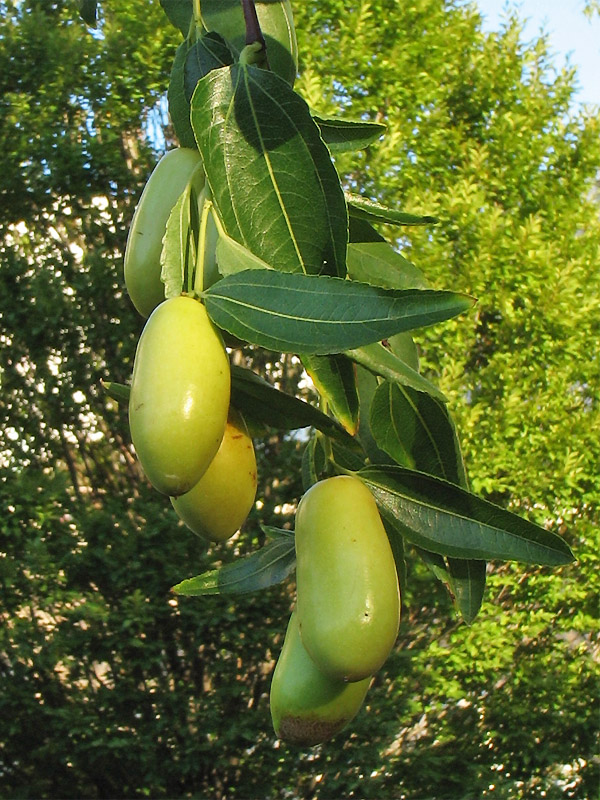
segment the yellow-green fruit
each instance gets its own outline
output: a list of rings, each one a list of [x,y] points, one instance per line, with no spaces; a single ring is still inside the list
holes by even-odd
[[[385,661],[396,639],[400,617],[400,601],[398,581],[393,554],[373,496],[361,480],[349,476],[337,476],[322,481],[312,486],[303,497],[297,511],[295,528],[297,563],[297,609],[302,640],[312,659],[325,674],[341,680],[357,681],[375,673]]]
[[[179,296],[162,302],[150,316],[140,337],[135,358],[129,404],[129,420],[133,444],[146,476],[159,491],[174,497],[187,492],[199,481],[217,452],[225,430],[230,398],[230,371],[228,359],[221,339],[200,302],[188,296]]]
[[[231,408],[223,437],[217,453],[199,482],[188,492],[176,498],[171,498],[172,505],[180,518],[193,532],[212,541],[225,541],[237,531],[246,519],[254,503],[257,484],[257,468],[254,447],[243,418]]]
[[[300,638],[297,613],[293,612],[289,623],[282,650],[273,675],[270,693],[270,707],[273,726],[277,736],[290,743],[305,746],[313,746],[329,739],[341,730],[356,716],[362,705],[371,681],[370,677],[357,682],[351,683],[328,677],[319,670],[306,651]]]
[[[161,267],[160,258],[167,222],[172,209],[186,186],[193,172],[201,163],[201,157],[197,150],[189,148],[179,148],[170,151],[162,157],[147,181],[134,214],[128,236],[124,260],[124,274],[126,287],[133,304],[142,316],[148,317],[155,307],[164,300],[164,286],[161,280]]]

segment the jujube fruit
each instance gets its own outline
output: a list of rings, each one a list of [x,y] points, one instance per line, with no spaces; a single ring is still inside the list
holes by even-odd
[[[322,673],[311,659],[301,640],[296,611],[290,618],[282,650],[273,675],[270,692],[270,708],[273,725],[276,735],[290,743],[305,746],[313,746],[329,739],[341,730],[356,716],[362,705],[371,681],[370,677],[357,682],[350,683],[330,677]]]
[[[129,420],[133,444],[146,476],[159,491],[172,496],[183,494],[191,489],[200,479],[217,453],[226,425],[230,395],[230,371],[228,358],[221,339],[200,302],[188,296],[179,296],[162,302],[150,316],[141,334],[135,357],[129,405]]]
[[[363,482],[352,476],[336,476],[319,482],[311,487],[302,498],[297,511],[295,528],[297,563],[297,609],[302,642],[318,668],[331,677],[342,680],[357,681],[375,673],[385,661],[396,639],[400,616],[399,588],[393,553],[373,496]]]
[[[182,521],[195,533],[211,541],[225,541],[237,531],[246,519],[254,503],[257,484],[257,468],[254,447],[242,416],[231,408],[219,449],[199,482],[189,491],[171,500],[173,507]]]
[[[134,213],[127,240],[124,261],[124,274],[126,287],[133,304],[142,316],[148,317],[156,306],[164,300],[164,285],[161,279],[161,269],[160,256],[168,219],[172,209],[185,188],[193,172],[202,163],[199,151],[189,148],[177,148],[166,153],[160,160],[149,177]]]

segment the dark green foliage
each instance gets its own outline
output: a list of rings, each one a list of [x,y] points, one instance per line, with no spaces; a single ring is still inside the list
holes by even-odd
[[[400,242],[434,287],[477,295],[477,311],[419,337],[421,365],[445,392],[458,425],[471,487],[486,498],[567,537],[578,563],[558,570],[493,564],[482,611],[473,626],[458,625],[450,597],[409,547],[406,552],[408,578],[399,644],[372,688],[349,736],[306,754],[274,743],[267,702],[270,674],[283,639],[293,585],[238,599],[174,597],[170,586],[265,544],[259,521],[279,528],[292,524],[293,503],[301,496],[301,448],[295,438],[267,432],[257,443],[262,509],[254,511],[245,534],[230,546],[208,550],[178,523],[169,503],[145,486],[130,449],[125,412],[101,389],[101,379],[127,384],[142,322],[124,294],[121,257],[135,201],[156,158],[148,132],[157,128],[173,143],[162,108],[179,35],[156,4],[138,0],[98,5],[98,30],[92,35],[78,16],[79,2],[0,2],[0,509],[0,795],[13,798],[215,797],[434,798],[592,798],[597,790],[598,518],[598,258],[599,222],[592,191],[600,161],[597,117],[570,114],[571,74],[552,75],[543,41],[524,51],[515,23],[499,36],[483,36],[473,10],[440,0],[375,0],[368,6],[332,0],[294,2],[301,49],[300,91],[322,119],[338,112],[388,125],[385,139],[360,154],[335,156],[350,190],[376,188],[378,201],[440,218],[438,229],[385,229]],[[299,363],[247,350],[250,365],[293,393],[300,377]],[[354,222],[355,241],[377,241],[375,228]]]

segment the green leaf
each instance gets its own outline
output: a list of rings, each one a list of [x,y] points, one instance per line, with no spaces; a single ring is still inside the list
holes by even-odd
[[[326,401],[329,408],[350,434],[355,434],[358,427],[359,402],[355,376],[355,368],[352,362],[341,354],[327,356],[307,355],[302,355],[301,360],[307,372],[320,394]]]
[[[445,404],[427,394],[401,385],[384,382],[378,387],[371,406],[370,419],[371,430],[377,445],[401,465],[442,478],[450,482],[465,486],[466,480],[464,466],[455,427]]]
[[[383,124],[314,115],[313,118],[319,127],[323,139],[332,153],[341,153],[364,149],[378,139],[385,131],[387,127]]]
[[[440,221],[436,217],[415,215],[391,209],[369,199],[357,194],[346,192],[346,198],[348,205],[348,211],[351,216],[360,218],[369,222],[378,222],[408,226],[434,224]]]
[[[169,20],[175,27],[179,29],[183,36],[187,36],[189,31],[193,16],[193,5],[192,0],[160,0],[160,4]]]
[[[352,438],[339,423],[308,403],[278,390],[251,370],[231,364],[232,385],[231,390],[231,404],[253,420],[277,429],[290,430],[307,427],[313,427],[330,437],[340,440],[350,446],[355,446]]]
[[[279,0],[259,0],[255,5],[259,23],[265,40],[267,55],[270,69],[293,86],[297,72],[298,50],[290,4]],[[228,42],[238,56],[246,44],[246,29],[241,0],[201,0],[201,9],[202,21],[206,29],[218,31]]]
[[[275,351],[308,354],[327,354],[360,347],[403,331],[431,325],[462,313],[474,303],[471,297],[450,292],[426,290],[388,290],[338,278],[282,273],[269,270],[248,270],[222,279],[203,294],[207,310],[215,324],[238,338]]]
[[[394,355],[415,371],[419,373],[419,356],[418,349],[410,332],[403,332],[387,338],[386,345]]]
[[[226,595],[238,595],[258,591],[284,581],[295,568],[295,546],[293,538],[278,537],[253,554],[240,558],[233,562],[195,577],[187,579],[172,587],[172,591],[179,595],[192,596],[221,594]]]
[[[198,252],[199,222],[200,211],[204,200],[204,172],[201,164],[195,170],[171,212],[168,219],[161,252],[161,279],[165,286],[165,298],[178,297],[185,288],[191,292]]]
[[[367,467],[357,473],[372,491],[383,515],[388,519],[393,518],[407,539],[417,546],[432,552],[452,557],[481,560],[499,559],[546,565],[558,565],[572,562],[572,551],[561,537],[479,497],[455,485],[431,476],[400,467],[380,467]]]
[[[423,272],[398,253],[387,242],[350,243],[347,253],[347,264],[348,276],[353,280],[381,287],[395,289],[429,288]]]
[[[261,260],[245,247],[237,242],[222,231],[219,236],[216,249],[216,255],[219,271],[221,275],[225,276],[246,270],[257,269],[274,269],[270,265]]]
[[[240,243],[265,262],[284,272],[327,273],[344,276],[347,234],[347,210],[338,175],[305,102],[277,75],[252,66],[238,64],[231,67],[215,70],[200,80],[193,96],[191,118],[215,205],[227,234]]]
[[[407,569],[405,555],[404,537],[397,531],[395,527],[389,520],[382,518],[383,523],[386,530],[394,558],[400,591],[401,602],[403,602],[406,593],[407,577]]]
[[[195,139],[190,120],[190,104],[185,92],[185,65],[188,51],[190,46],[188,42],[184,40],[177,49],[172,67],[167,94],[169,115],[181,147],[196,148]]]
[[[371,404],[379,383],[375,374],[361,366],[357,365],[356,372],[360,411],[359,418],[358,438],[370,462],[376,464],[384,464],[393,463],[392,459],[383,451],[377,447],[369,422]]]
[[[109,381],[102,380],[101,384],[103,388],[110,397],[120,403],[128,404],[130,393],[130,386]]]
[[[271,538],[283,538],[287,540],[294,539],[294,531],[292,531],[262,524],[260,524],[260,527],[263,532],[266,535]]]
[[[386,242],[385,238],[366,220],[349,215],[349,243],[380,242]]]
[[[79,12],[81,19],[90,27],[95,28],[97,21],[97,0],[79,0]]]
[[[313,431],[304,450],[302,458],[302,480],[303,488],[305,492],[313,485],[326,476],[328,465],[328,459],[322,445],[322,439]]]
[[[197,84],[199,80],[213,70],[232,65],[234,61],[234,56],[228,44],[221,35],[215,32],[209,32],[199,37],[187,51],[184,66],[184,91],[188,106],[188,116],[190,102]]]
[[[448,567],[449,585],[457,606],[465,622],[471,624],[479,612],[483,599],[486,581],[486,560],[458,559],[450,557],[446,559]]]
[[[380,376],[393,383],[403,386],[408,386],[420,391],[427,393],[444,401],[444,396],[438,388],[403,361],[381,343],[376,343],[346,351],[347,356],[374,374]]]

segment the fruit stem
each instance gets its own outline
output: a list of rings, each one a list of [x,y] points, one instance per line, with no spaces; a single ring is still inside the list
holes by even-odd
[[[212,201],[206,200],[203,204],[199,227],[198,247],[194,281],[194,292],[200,296],[204,288],[204,277],[206,253],[206,236],[208,217],[211,212],[212,205]]]
[[[252,45],[258,43],[262,52],[261,66],[269,69],[266,43],[260,25],[257,14],[254,0],[241,0],[244,16],[246,28],[246,45]]]

